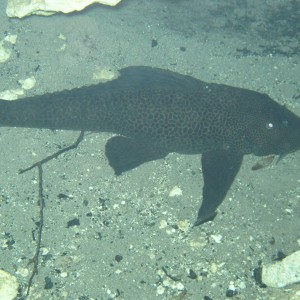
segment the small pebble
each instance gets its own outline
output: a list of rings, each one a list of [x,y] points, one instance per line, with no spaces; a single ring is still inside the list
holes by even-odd
[[[123,256],[121,255],[116,255],[115,258],[116,261],[119,262],[123,259]]]
[[[36,80],[34,76],[28,78],[26,79],[17,81],[21,84],[21,85],[23,89],[27,90],[31,89],[35,86],[36,82]]]
[[[49,249],[48,249],[44,247],[40,249],[42,250],[41,251],[42,255],[47,255],[49,253]]]
[[[190,227],[190,223],[186,220],[181,220],[177,222],[177,225],[180,230],[184,232],[187,232],[188,231]]]
[[[152,48],[157,46],[158,44],[157,40],[156,39],[152,39],[151,44],[151,46]]]
[[[218,268],[217,264],[213,262],[210,267],[210,271],[213,273],[216,273],[218,269]]]
[[[68,274],[67,272],[63,272],[59,275],[63,278],[65,278],[69,275]]]
[[[176,283],[176,288],[179,290],[184,290],[185,287],[184,286],[181,282],[177,282],[179,283]]]
[[[222,235],[211,235],[211,238],[217,243],[221,243],[222,237]]]
[[[161,220],[159,226],[160,229],[163,229],[167,227],[168,225],[167,221],[165,220]]]
[[[17,273],[18,274],[22,276],[23,277],[27,277],[29,274],[29,270],[26,268],[18,268]]]
[[[11,43],[12,44],[16,44],[17,39],[17,35],[7,35],[4,39],[5,41]]]
[[[160,285],[160,286],[157,287],[157,293],[158,295],[162,295],[165,291],[165,288],[164,287]]]

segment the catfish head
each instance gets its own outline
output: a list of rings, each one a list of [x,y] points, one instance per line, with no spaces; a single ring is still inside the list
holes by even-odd
[[[258,156],[263,156],[273,154],[282,156],[296,151],[300,149],[300,118],[284,106],[277,103],[270,99],[272,101],[267,101],[260,109],[254,121],[248,128],[248,132],[250,137],[250,141],[252,145],[252,153]]]

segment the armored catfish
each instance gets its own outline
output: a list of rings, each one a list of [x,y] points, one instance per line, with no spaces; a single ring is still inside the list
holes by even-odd
[[[241,165],[244,154],[252,154],[262,156],[273,154],[282,156],[300,149],[300,118],[286,108],[272,100],[269,96],[250,90],[218,84],[204,82],[194,78],[162,69],[140,66],[133,66],[120,70],[118,78],[109,82],[12,101],[0,101],[0,126],[7,126],[109,132],[119,134],[107,140],[105,152],[110,165],[117,175],[135,168],[144,163],[163,158],[171,152],[186,154],[202,154],[202,170],[204,179],[203,198],[195,225],[199,225],[214,218],[218,207],[224,199]]]

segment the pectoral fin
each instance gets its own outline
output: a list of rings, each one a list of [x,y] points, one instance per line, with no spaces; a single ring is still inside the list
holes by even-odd
[[[146,162],[159,159],[164,158],[168,153],[164,151],[158,147],[155,147],[144,142],[139,141],[122,136],[116,136],[108,140],[105,147],[105,153],[109,161],[110,166],[114,169],[116,175],[119,175],[123,172],[133,169]]]
[[[198,213],[198,217],[194,225],[195,226],[202,224],[214,218],[217,214],[216,210],[223,200],[241,166],[243,155],[239,152],[227,150],[217,150],[202,154],[202,170],[204,179],[203,196],[203,200]]]

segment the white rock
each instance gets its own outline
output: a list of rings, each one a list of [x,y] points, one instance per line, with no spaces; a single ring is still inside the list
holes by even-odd
[[[0,270],[0,300],[11,300],[15,299],[18,293],[18,290],[19,284],[17,281],[16,277],[15,277],[9,273],[4,271],[5,270]]]
[[[17,39],[17,35],[14,35],[11,34],[7,35],[4,39],[4,41],[8,42],[14,45],[15,44],[16,44]]]
[[[49,253],[49,249],[45,247],[42,247],[41,249],[42,255],[47,255]],[[35,156],[36,156],[35,152],[34,155]]]
[[[18,81],[21,85],[23,89],[27,90],[31,89],[35,86],[36,82],[36,80],[34,76],[32,76],[23,80],[18,80]]]
[[[176,283],[176,286],[177,290],[184,290],[185,289],[184,285],[180,282]]]
[[[210,270],[212,273],[216,273],[218,269],[218,267],[216,263],[214,262],[213,262],[210,267]]]
[[[196,239],[191,239],[189,244],[190,246],[193,251],[199,251],[205,247],[207,245],[207,241],[205,237],[199,236],[201,237],[194,238]]]
[[[222,241],[222,237],[223,239],[222,235],[211,235],[211,238],[217,243],[221,243]]]
[[[63,272],[59,275],[63,278],[65,278],[69,275],[68,274],[67,272]]]
[[[22,267],[18,268],[18,269],[16,273],[19,275],[20,275],[25,278],[26,277],[29,275],[29,270],[27,268],[23,268]]]
[[[6,90],[2,92],[0,92],[0,99],[5,100],[15,100],[19,98],[19,96],[23,96],[24,94],[24,90],[22,89],[13,89],[11,90]]]
[[[19,96],[23,96],[24,94],[24,90],[28,90],[33,88],[34,87],[36,83],[36,79],[35,80],[34,76],[21,80],[17,81],[21,84],[22,88],[16,89],[6,90],[2,92],[0,92],[0,99],[5,100],[15,100],[19,98]]]
[[[177,223],[178,228],[179,228],[181,231],[186,232],[188,231],[190,227],[190,223],[186,220],[179,220]]]
[[[157,287],[157,295],[161,295],[165,292],[165,288],[164,287],[160,285],[160,286]]]
[[[159,226],[160,229],[163,229],[167,227],[168,225],[167,221],[165,220],[161,220]]]
[[[182,191],[178,186],[174,186],[176,187],[172,187],[174,188],[170,191],[169,196],[170,197],[182,196]]]
[[[272,265],[263,266],[262,271],[262,282],[266,284],[267,286],[280,288],[295,283],[300,282],[300,250],[295,252],[283,259],[283,260]]]
[[[9,60],[11,55],[11,50],[9,49],[7,49],[0,44],[0,63],[3,63]]]
[[[101,68],[103,69],[99,69],[93,73],[93,80],[103,83],[110,81],[111,81],[118,78],[120,74],[117,70],[115,70],[108,68]]]
[[[6,13],[8,17],[15,17],[22,18],[29,15],[34,14],[40,15],[47,16],[51,15],[57,12],[69,13],[75,11],[81,11],[86,7],[94,3],[98,3],[106,5],[114,6],[118,4],[121,0],[70,0],[66,1],[58,0],[8,0],[7,6]]]

